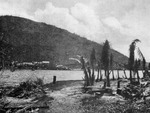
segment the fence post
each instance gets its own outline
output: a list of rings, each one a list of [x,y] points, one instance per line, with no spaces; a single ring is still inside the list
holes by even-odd
[[[57,83],[56,82],[56,76],[53,76],[53,84]]]

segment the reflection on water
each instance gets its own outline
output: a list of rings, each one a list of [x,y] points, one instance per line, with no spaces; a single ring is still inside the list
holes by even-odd
[[[6,70],[3,74],[3,76],[1,76],[1,81],[6,81],[8,83],[18,83],[30,78],[31,79],[37,77],[43,78],[44,79],[44,83],[48,83],[52,82],[53,78],[53,76],[57,76],[57,79],[58,81],[63,80],[82,80],[84,76],[84,74],[82,70],[77,71],[75,70],[71,70],[67,71],[61,70],[37,70],[33,71],[29,70],[18,70],[14,72],[12,72],[8,70]],[[123,71],[119,71],[120,78],[125,76]],[[118,76],[117,71],[114,71],[115,78],[119,77]],[[144,76],[143,75],[141,71],[139,71],[139,72],[140,77]],[[129,76],[129,71],[126,71],[126,74],[128,78]],[[112,74],[110,74],[110,78],[112,78]],[[104,75],[104,71],[102,71],[103,76]],[[97,72],[94,74],[97,75]]]

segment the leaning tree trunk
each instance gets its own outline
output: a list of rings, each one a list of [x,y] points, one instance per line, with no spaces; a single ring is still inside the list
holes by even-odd
[[[126,80],[127,78],[127,77],[125,69],[123,70]]]
[[[87,70],[85,66],[85,62],[82,56],[81,58],[80,61],[81,59],[82,68],[84,72],[85,76],[84,78],[85,80],[85,86],[89,86],[90,84],[88,74]]]
[[[88,75],[88,80],[91,86],[91,82],[92,76],[91,75],[91,71],[90,67],[87,67]]]
[[[83,71],[84,69],[85,79],[85,85],[88,86],[90,85],[88,74],[86,68],[84,66]]]
[[[137,74],[138,84],[140,81],[139,71],[137,69]]]

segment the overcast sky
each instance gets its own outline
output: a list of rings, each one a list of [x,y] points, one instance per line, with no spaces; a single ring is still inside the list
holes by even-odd
[[[137,38],[141,40],[141,43],[136,44],[142,51],[147,61],[150,61],[150,0],[0,0],[0,15],[13,15],[28,18],[36,21],[43,22],[54,25],[61,28],[65,29],[71,32],[87,38],[87,39],[95,41],[99,43],[103,43],[107,39],[111,42],[111,47],[120,52],[128,56],[129,52],[129,45],[133,40]]]

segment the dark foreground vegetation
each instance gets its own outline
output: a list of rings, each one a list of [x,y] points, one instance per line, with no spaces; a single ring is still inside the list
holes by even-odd
[[[15,86],[1,86],[0,91],[0,100],[1,98],[0,107],[0,113],[27,113],[33,112],[31,113],[39,112],[39,110],[45,108],[43,109],[47,109],[50,107],[47,105],[49,100],[53,98],[48,98],[46,95],[46,93],[43,88],[43,80],[40,78],[36,78],[36,80],[28,80],[24,82],[21,82],[19,85]]]

